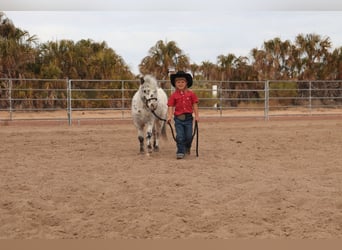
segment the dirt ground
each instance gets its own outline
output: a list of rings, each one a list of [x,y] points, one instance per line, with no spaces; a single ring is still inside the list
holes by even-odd
[[[168,141],[161,141],[161,151],[148,156],[138,154],[139,148],[136,131],[131,121],[114,121],[110,124],[84,125],[13,126],[6,124],[0,125],[0,239],[7,239],[301,239],[342,239],[342,118],[330,119],[302,120],[273,120],[269,121],[255,120],[233,121],[224,119],[199,121],[199,158],[195,154],[195,143],[190,156],[182,160],[175,160],[175,144],[168,129]]]

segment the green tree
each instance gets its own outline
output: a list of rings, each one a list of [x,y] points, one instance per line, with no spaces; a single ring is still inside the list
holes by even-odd
[[[264,50],[256,48],[253,48],[251,52],[251,53],[253,60],[253,68],[257,75],[257,80],[261,81],[266,80],[268,75],[267,58],[266,53]]]
[[[334,50],[331,55],[331,63],[327,63],[329,64],[327,65],[329,69],[328,71],[331,77],[331,79],[336,80],[341,80],[342,78],[342,47],[341,47],[334,49]]]
[[[75,43],[71,40],[62,40],[54,42],[50,41],[40,46],[41,76],[49,76],[53,78],[91,79],[132,79],[134,75],[130,72],[129,68],[121,57],[115,53],[115,51],[107,46],[106,42],[97,43],[89,39],[83,39]]]
[[[256,48],[252,50],[251,54],[254,60],[254,69],[258,72],[259,80],[266,79],[278,80],[281,79],[288,79],[290,75],[288,71],[289,67],[288,64],[291,64],[291,54],[292,56],[291,47],[292,49],[290,40],[283,41],[277,37],[271,40],[267,41],[263,43],[262,49],[258,50]]]
[[[36,54],[35,47],[37,40],[36,36],[31,36],[28,32],[15,27],[11,20],[8,19],[3,12],[0,12],[0,71],[2,77],[23,78],[28,74],[27,68],[30,63],[34,63]]]
[[[165,42],[159,40],[156,45],[150,48],[149,53],[141,62],[139,66],[139,69],[142,74],[152,74],[159,79],[165,80],[168,76],[168,72],[169,68],[173,67],[177,70],[187,70],[190,66],[189,59],[177,45],[175,41]]]
[[[295,40],[295,44],[298,51],[298,56],[296,59],[299,63],[296,64],[300,66],[298,70],[300,79],[309,80],[314,80],[319,79],[319,75],[322,70],[322,66],[326,65],[329,52],[329,49],[331,49],[331,42],[329,37],[322,38],[320,35],[314,34],[306,34],[308,35],[299,34]]]
[[[222,55],[220,55],[217,57],[217,61],[219,70],[221,73],[221,80],[223,81],[227,81],[231,80],[232,74],[233,64],[236,57],[235,55],[230,53],[226,56]]]

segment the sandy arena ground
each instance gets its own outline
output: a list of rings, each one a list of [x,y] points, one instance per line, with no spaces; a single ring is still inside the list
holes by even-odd
[[[342,118],[333,119],[264,121],[260,120],[232,121],[226,119],[204,120],[199,123],[199,157],[195,156],[195,146],[190,156],[182,160],[175,160],[175,145],[168,128],[168,141],[161,141],[161,151],[150,156],[138,154],[139,147],[135,128],[130,121],[114,121],[110,124],[98,125],[85,125],[13,126],[6,124],[0,125],[0,239],[210,239],[342,239]]]

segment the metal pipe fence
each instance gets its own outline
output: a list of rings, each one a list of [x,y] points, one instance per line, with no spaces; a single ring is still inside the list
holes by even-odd
[[[62,122],[66,122],[70,125],[75,121],[79,121],[87,119],[130,119],[131,100],[140,85],[140,80],[88,80],[66,79],[28,79],[0,78],[0,120],[6,121],[21,120],[58,120]],[[271,80],[261,81],[194,81],[192,89],[200,99],[199,106],[202,117],[253,117],[268,120],[273,117],[279,116],[332,115],[342,115],[342,81],[275,81]],[[173,90],[167,81],[159,81],[169,96]]]

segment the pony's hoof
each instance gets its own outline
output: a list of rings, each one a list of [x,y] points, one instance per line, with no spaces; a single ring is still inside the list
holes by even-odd
[[[159,152],[159,147],[155,147],[154,150],[154,152]]]

